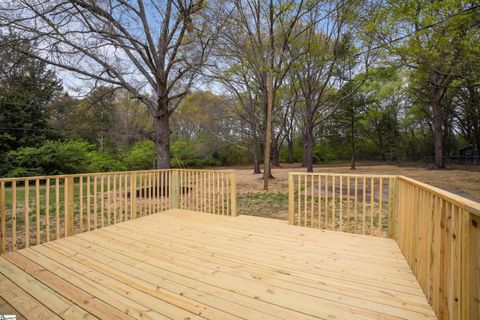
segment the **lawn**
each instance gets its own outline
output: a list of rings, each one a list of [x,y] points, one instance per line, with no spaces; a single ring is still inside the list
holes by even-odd
[[[270,180],[270,185],[269,192],[264,192],[262,175],[254,175],[251,168],[237,167],[237,189],[239,193],[238,198],[238,206],[240,214],[252,215],[282,219],[287,219],[288,209],[288,172],[299,171],[306,171],[298,164],[286,164],[279,168],[273,168],[272,173],[275,178]],[[318,166],[314,168],[315,172],[335,173],[376,174],[384,174],[403,175],[440,188],[475,201],[480,202],[480,171],[460,169],[432,170],[427,168],[415,166],[377,165],[366,164],[368,165],[360,165],[357,170],[351,171],[348,165],[322,166]]]

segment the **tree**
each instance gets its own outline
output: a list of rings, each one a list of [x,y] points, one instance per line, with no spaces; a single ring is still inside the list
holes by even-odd
[[[287,163],[294,163],[294,140],[296,135],[297,129],[297,109],[298,95],[295,89],[295,84],[292,80],[288,89],[289,91],[289,98],[287,106],[287,111],[285,115],[286,124],[285,127],[284,134],[282,138],[286,140],[287,144]]]
[[[117,116],[115,101],[115,92],[107,87],[100,87],[90,92],[90,93],[86,98],[79,101],[70,119],[71,128],[74,128],[78,137],[89,141],[98,145],[101,150],[105,150],[106,146],[109,141],[114,141],[109,136],[113,133],[112,129],[117,122],[116,116]]]
[[[357,136],[359,129],[359,123],[362,119],[366,108],[364,98],[362,94],[356,93],[343,100],[339,105],[338,109],[334,116],[334,123],[335,127],[343,127],[350,147],[350,170],[356,170],[357,145]],[[340,91],[338,94],[341,95],[344,89],[348,93],[351,89],[349,87],[355,84],[347,83]]]
[[[464,138],[467,143],[472,145],[474,149],[480,152],[480,59],[477,58],[480,56],[480,35],[477,35],[479,39],[476,46],[469,49],[470,54],[465,57],[470,63],[461,71],[462,77],[456,80],[451,87],[451,93],[452,111],[455,126],[459,134]]]
[[[359,45],[364,45],[368,49],[371,44],[370,39],[354,38],[362,29],[361,10],[366,10],[367,6],[360,8],[359,3],[350,1],[333,1],[327,3],[319,2],[309,14],[306,23],[306,31],[293,44],[292,52],[302,52],[299,59],[295,60],[293,71],[300,90],[303,107],[301,112],[303,119],[304,161],[308,172],[313,172],[313,154],[316,128],[336,112],[341,102],[358,90],[366,78],[372,56],[367,52],[364,56],[360,51]],[[348,86],[349,92],[344,91],[342,95],[336,95],[337,90],[353,79],[356,71],[364,77],[362,81],[355,82],[356,86]]]
[[[382,161],[389,160],[393,160],[398,158],[397,150],[399,133],[399,114],[405,108],[404,103],[406,100],[406,90],[404,80],[404,70],[396,70],[392,68],[376,68],[370,70],[369,77],[361,89],[362,98],[365,108],[362,130],[364,135],[372,140],[376,145]]]
[[[396,57],[398,62],[412,70],[410,80],[411,84],[416,90],[420,99],[427,105],[432,118],[434,138],[435,160],[435,168],[445,168],[444,153],[445,113],[443,100],[448,89],[454,79],[458,78],[471,62],[478,63],[478,56],[472,60],[471,49],[478,46],[479,6],[463,1],[416,1],[410,0],[401,2],[393,1],[388,1],[375,23],[381,46],[388,49],[392,57]]]
[[[0,79],[0,155],[11,150],[21,147],[36,146],[42,143],[50,134],[48,123],[48,111],[47,107],[50,101],[58,94],[61,89],[60,83],[52,70],[47,70],[45,63],[31,58],[29,54],[33,49],[28,42],[18,41],[15,35],[0,37]],[[16,44],[16,49],[11,45],[14,40]],[[19,53],[18,48],[25,53]]]
[[[474,149],[480,150],[480,86],[471,82],[468,80],[460,85],[453,98],[455,121],[459,133],[468,143],[473,145]]]
[[[241,110],[247,115],[241,117],[250,123],[252,137],[263,145],[264,157],[270,159],[270,152],[265,153],[267,146],[267,130],[270,135],[273,128],[267,128],[272,120],[267,120],[269,108],[269,92],[271,92],[272,119],[276,118],[274,114],[277,90],[282,86],[295,57],[288,53],[290,43],[304,30],[297,27],[301,19],[311,8],[311,3],[290,0],[272,1],[249,0],[245,1],[233,0],[225,0],[222,4],[232,10],[218,18],[225,21],[226,27],[222,29],[217,43],[214,56],[216,60],[215,67],[210,69],[213,79],[218,81],[241,102],[242,106]],[[271,178],[270,165],[263,174]],[[269,74],[273,83],[269,91]],[[272,143],[269,138],[268,144]]]
[[[21,53],[29,55],[43,62],[76,74],[83,80],[90,80],[92,85],[108,85],[126,90],[145,105],[149,112],[153,123],[153,131],[151,135],[156,145],[157,167],[165,168],[170,166],[170,130],[169,119],[183,98],[189,91],[207,59],[211,42],[216,32],[211,30],[217,27],[209,17],[204,0],[167,0],[159,1],[147,0],[129,1],[63,0],[55,1],[31,0],[4,1],[0,5],[0,26],[13,29],[22,40],[35,42],[37,46],[36,51],[28,51],[18,48]]]
[[[291,156],[290,158],[293,159],[293,140],[296,128],[294,127],[297,113],[296,104],[298,99],[298,95],[296,91],[295,79],[289,75],[287,75],[284,85],[277,90],[276,95],[276,99],[274,103],[275,109],[272,110],[275,117],[272,118],[272,124],[273,128],[272,133],[272,146],[271,150],[272,166],[280,167],[280,152],[285,140],[287,141],[287,147]]]
[[[230,115],[230,111],[227,107],[228,102],[226,97],[216,95],[211,92],[203,91],[189,94],[183,101],[178,110],[172,119],[172,128],[175,130],[174,139],[178,141],[184,141],[194,146],[193,154],[203,157],[209,154],[211,155],[225,148],[230,144],[236,144],[236,130],[239,130],[238,124]]]

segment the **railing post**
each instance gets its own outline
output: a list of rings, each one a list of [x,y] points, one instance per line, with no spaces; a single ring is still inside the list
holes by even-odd
[[[236,217],[237,215],[237,200],[236,181],[236,172],[232,172],[230,175],[231,179],[231,216]]]
[[[388,234],[388,238],[396,239],[396,228],[398,213],[399,190],[398,185],[399,185],[398,181],[398,177],[389,177],[389,185],[388,190],[389,194],[388,199],[388,228],[387,230]]]
[[[464,243],[463,248],[465,251],[464,270],[462,280],[462,296],[463,300],[462,309],[462,319],[480,319],[480,207],[468,208],[464,211],[464,219],[466,230],[464,230],[466,243]]]
[[[294,224],[294,186],[293,173],[289,173],[288,180],[288,223],[292,225]]]
[[[136,191],[137,175],[134,173],[133,172],[130,176],[130,202],[131,215],[132,219],[138,218],[137,217],[136,196]]]
[[[64,186],[65,190],[64,191],[65,195],[64,199],[65,203],[64,202],[65,226],[65,236],[72,236],[74,233],[74,177],[65,177]]]
[[[180,191],[179,180],[179,171],[177,170],[172,170],[171,173],[171,181],[169,185],[169,192],[170,208],[173,209],[177,209],[179,206]]]
[[[0,251],[0,255],[5,254],[6,252],[6,198],[5,182],[1,182],[0,185],[0,239],[1,244]]]

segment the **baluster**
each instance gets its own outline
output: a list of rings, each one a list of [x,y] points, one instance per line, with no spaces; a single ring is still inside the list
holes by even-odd
[[[17,211],[17,197],[16,192],[17,194],[17,188],[16,181],[13,181],[12,184],[12,245],[13,251],[16,251],[18,247],[17,242]]]
[[[40,218],[41,220],[40,211],[40,183],[39,179],[35,179],[35,207],[36,227],[36,243],[37,245],[41,243],[41,227],[40,225],[41,223]]]
[[[45,209],[46,229],[46,241],[49,242],[50,240],[50,179],[48,178],[46,179],[45,188]]]
[[[25,180],[24,199],[24,210],[25,230],[25,248],[29,248],[30,238],[29,215],[29,188],[29,180]]]

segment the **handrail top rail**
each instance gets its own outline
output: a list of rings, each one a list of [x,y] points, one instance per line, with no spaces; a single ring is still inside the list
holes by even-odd
[[[433,193],[443,199],[450,202],[455,205],[463,209],[467,210],[471,213],[475,215],[480,216],[480,204],[474,201],[434,186],[419,181],[405,176],[399,175],[398,178],[414,185],[425,190]]]
[[[480,203],[474,201],[434,186],[419,181],[402,175],[392,175],[370,174],[346,174],[336,173],[314,172],[289,172],[289,175],[308,176],[317,176],[340,177],[357,177],[364,178],[362,177],[377,178],[397,178],[430,192],[447,201],[461,208],[466,210],[475,215],[480,217]]]
[[[188,172],[188,171],[195,172],[207,172],[230,173],[234,173],[237,171],[230,169],[220,170],[198,169],[189,169],[171,168],[166,169],[149,169],[145,170],[123,171],[97,172],[93,173],[87,173],[69,174],[57,175],[35,176],[22,177],[8,178],[0,178],[0,183],[5,182],[16,182],[31,181],[51,179],[74,178],[86,177],[97,176],[102,176],[124,174],[135,174],[153,172],[183,171]]]
[[[305,175],[326,176],[332,176],[339,177],[337,176],[346,177],[366,177],[385,178],[395,178],[398,176],[396,175],[392,175],[372,174],[347,174],[335,173],[315,172],[289,172],[289,175]]]
[[[212,172],[229,173],[235,173],[238,171],[234,169],[202,169],[178,168],[171,168],[169,169],[164,169],[162,170],[181,171],[202,172]]]

